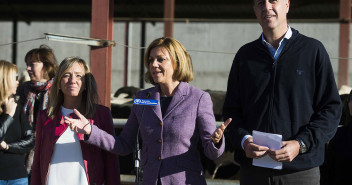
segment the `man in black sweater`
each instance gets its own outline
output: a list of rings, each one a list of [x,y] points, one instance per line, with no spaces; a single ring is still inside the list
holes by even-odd
[[[259,39],[242,46],[235,56],[229,77],[226,97],[223,111],[224,119],[233,118],[233,123],[229,125],[232,143],[235,150],[235,160],[241,164],[241,185],[263,185],[267,184],[304,185],[310,185],[319,184],[320,178],[319,167],[324,161],[324,146],[335,134],[341,115],[341,103],[329,57],[322,43],[312,38],[304,36],[287,24],[287,15],[290,4],[289,0],[253,0],[253,8],[258,21],[262,28],[263,32]],[[281,150],[272,150],[267,146],[261,146],[253,143],[252,130],[282,135]],[[266,155],[270,156],[274,161],[282,162],[282,169],[280,170],[255,166],[251,163],[254,158],[260,158]]]

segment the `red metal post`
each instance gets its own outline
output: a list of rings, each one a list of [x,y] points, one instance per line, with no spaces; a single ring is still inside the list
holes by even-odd
[[[93,74],[97,82],[98,86],[99,103],[100,103],[108,107],[112,104],[110,103],[111,83],[111,76],[112,68],[111,70],[112,52],[112,45],[107,47],[91,47],[90,56],[90,67]],[[113,20],[114,0],[92,0],[92,7],[91,30],[91,37],[94,38],[109,40],[113,40]]]
[[[173,24],[174,14],[175,0],[164,0],[164,34],[165,37],[173,37]]]
[[[349,85],[349,55],[350,33],[351,11],[351,0],[340,0],[340,25],[339,46],[339,58],[338,79],[338,88],[339,88],[343,85]]]

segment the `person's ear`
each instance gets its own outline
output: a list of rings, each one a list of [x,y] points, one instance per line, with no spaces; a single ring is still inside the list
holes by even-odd
[[[285,5],[286,5],[287,9],[286,14],[289,12],[290,4],[290,0],[286,0]],[[284,1],[285,1],[285,0],[284,0]]]

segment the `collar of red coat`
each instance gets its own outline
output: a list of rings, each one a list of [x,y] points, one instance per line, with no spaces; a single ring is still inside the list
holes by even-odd
[[[68,126],[65,122],[65,120],[62,114],[60,109],[57,114],[53,120],[54,123],[58,123],[53,125],[55,125],[55,140],[57,140],[63,133],[66,129],[71,129],[66,127],[68,127]],[[78,119],[78,118],[74,113],[70,113],[72,114],[69,114],[69,118]],[[80,140],[84,140],[84,134],[80,134],[76,133],[79,139]],[[87,120],[91,123],[89,124],[93,124],[94,121],[89,119]]]

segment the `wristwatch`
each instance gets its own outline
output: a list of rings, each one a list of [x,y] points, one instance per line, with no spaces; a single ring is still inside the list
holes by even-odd
[[[305,144],[301,139],[297,138],[296,140],[297,140],[300,146],[299,153],[303,153],[302,154],[307,152],[307,148]]]

